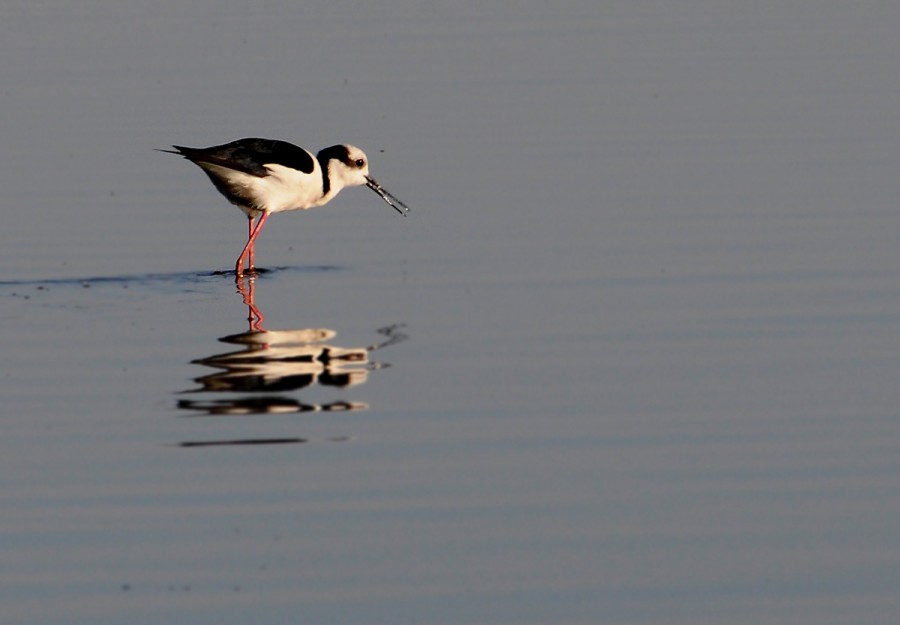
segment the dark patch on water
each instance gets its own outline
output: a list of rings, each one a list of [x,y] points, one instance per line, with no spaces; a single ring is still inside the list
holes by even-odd
[[[210,282],[215,279],[228,278],[233,280],[234,270],[213,270],[211,271],[134,274],[128,275],[15,280],[0,280],[0,287],[32,287],[40,291],[45,291],[52,287],[76,287],[87,288],[108,285],[126,288],[132,285],[146,286],[165,285],[190,285]],[[257,268],[254,272],[254,277],[266,278],[280,273],[295,272],[318,273],[340,270],[344,267],[333,265],[316,265],[314,266],[284,266],[269,268]]]
[[[297,444],[309,442],[307,439],[299,438],[273,438],[271,439],[242,439],[215,441],[191,441],[179,443],[178,447],[188,448],[207,447],[230,446],[278,445],[283,444]]]

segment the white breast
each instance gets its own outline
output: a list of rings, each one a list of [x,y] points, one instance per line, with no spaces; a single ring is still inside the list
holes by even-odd
[[[315,169],[310,175],[305,173],[276,164],[265,164],[266,169],[271,173],[263,178],[255,178],[255,185],[254,192],[259,194],[264,200],[259,204],[270,212],[277,212],[306,209],[324,204],[321,172],[317,162]]]

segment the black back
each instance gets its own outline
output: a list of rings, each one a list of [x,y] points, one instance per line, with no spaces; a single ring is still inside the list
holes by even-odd
[[[277,164],[310,174],[314,171],[314,159],[306,150],[285,141],[256,138],[245,138],[221,145],[204,148],[192,148],[180,146],[173,146],[179,154],[195,163],[208,163],[235,170],[262,178],[268,174],[264,164]]]

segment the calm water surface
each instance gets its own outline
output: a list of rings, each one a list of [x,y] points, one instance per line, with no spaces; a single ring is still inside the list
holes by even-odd
[[[313,5],[101,2],[19,3],[0,20],[3,227],[0,231],[0,343],[0,622],[25,624],[200,623],[633,624],[894,623],[900,608],[900,254],[897,8],[880,3],[762,2],[714,8],[703,2],[458,3],[437,8],[403,2]],[[244,136],[278,137],[315,149],[346,140],[367,149],[375,176],[414,210],[403,220],[367,190],[348,190],[323,210],[274,216],[257,247],[257,262],[269,271],[239,285],[223,273],[241,250],[246,222],[189,163],[152,150],[172,144],[211,145]]]

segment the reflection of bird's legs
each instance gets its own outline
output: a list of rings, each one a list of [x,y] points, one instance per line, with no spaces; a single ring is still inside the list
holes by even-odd
[[[256,306],[254,302],[254,280],[252,277],[245,280],[237,280],[238,292],[243,296],[243,303],[248,306],[248,319],[250,331],[258,331],[265,332],[265,330],[261,325],[265,318]]]

